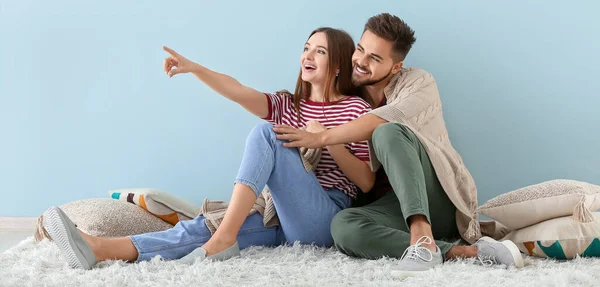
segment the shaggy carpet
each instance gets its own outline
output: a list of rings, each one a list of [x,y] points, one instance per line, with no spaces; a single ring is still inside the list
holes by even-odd
[[[117,261],[102,262],[91,271],[69,269],[58,248],[52,242],[45,240],[37,244],[30,237],[0,255],[0,286],[209,286],[426,286],[600,286],[600,259],[580,258],[566,262],[526,258],[526,267],[522,269],[483,266],[475,264],[473,260],[463,260],[448,262],[420,277],[403,279],[392,277],[389,272],[399,261],[395,259],[365,260],[350,258],[334,250],[298,245],[269,248],[255,247],[242,251],[242,257],[220,262],[197,262],[192,265],[185,265],[172,261],[163,261],[156,257],[152,261],[133,264]]]

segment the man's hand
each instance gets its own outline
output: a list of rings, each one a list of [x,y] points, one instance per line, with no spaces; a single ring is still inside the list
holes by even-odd
[[[283,145],[287,147],[297,147],[316,148],[360,141],[370,140],[373,132],[378,126],[387,122],[387,121],[373,114],[366,114],[356,119],[325,131],[316,133],[300,130],[288,126],[276,125],[273,130],[278,134],[277,139],[286,140],[291,141]]]
[[[196,63],[189,60],[179,54],[173,50],[163,45],[163,49],[171,55],[163,61],[163,67],[168,76],[172,77],[177,74],[184,73],[192,72]]]
[[[291,127],[283,125],[275,125],[274,128],[275,133],[277,133],[277,139],[290,141],[290,142],[282,144],[286,147],[298,147],[315,148],[319,148],[323,147],[323,137],[324,131],[319,132],[315,133],[298,129]],[[319,128],[318,125],[323,126],[317,122],[319,125],[313,124],[313,128]],[[310,129],[310,126],[306,127]]]

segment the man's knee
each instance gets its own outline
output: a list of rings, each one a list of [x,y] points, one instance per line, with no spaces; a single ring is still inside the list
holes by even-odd
[[[413,140],[415,136],[413,132],[409,128],[404,125],[397,123],[393,123],[389,122],[381,125],[374,130],[372,137],[372,141],[375,151],[385,151],[394,150],[398,149],[399,142],[409,142]]]
[[[364,223],[363,221],[367,218],[356,208],[350,208],[341,211],[334,216],[331,225],[331,232],[336,248],[346,254],[353,255],[352,251],[364,247],[365,240],[369,235],[363,229]]]

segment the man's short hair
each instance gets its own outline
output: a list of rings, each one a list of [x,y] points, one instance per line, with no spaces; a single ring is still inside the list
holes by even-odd
[[[388,41],[393,43],[393,52],[394,60],[398,62],[404,60],[416,40],[413,30],[402,20],[398,17],[387,13],[382,13],[369,18],[365,25],[363,33],[367,30]]]

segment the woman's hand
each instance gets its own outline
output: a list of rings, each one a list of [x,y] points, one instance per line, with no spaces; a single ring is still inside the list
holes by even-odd
[[[319,121],[311,120],[312,121],[308,121],[306,127],[306,131],[313,133],[317,133],[322,132],[327,130],[325,126],[322,125]]]
[[[163,61],[163,67],[168,76],[172,77],[177,74],[186,73],[191,73],[197,78],[208,86],[213,90],[223,96],[239,104],[247,110],[259,117],[264,118],[268,116],[269,110],[267,99],[263,93],[243,85],[230,76],[213,71],[199,64],[189,60],[168,47],[163,46],[163,49],[171,55]]]
[[[169,77],[171,77],[177,74],[183,73],[187,73],[192,72],[197,64],[193,62],[182,56],[173,50],[163,45],[163,49],[171,55],[163,61],[163,66],[165,71]]]

